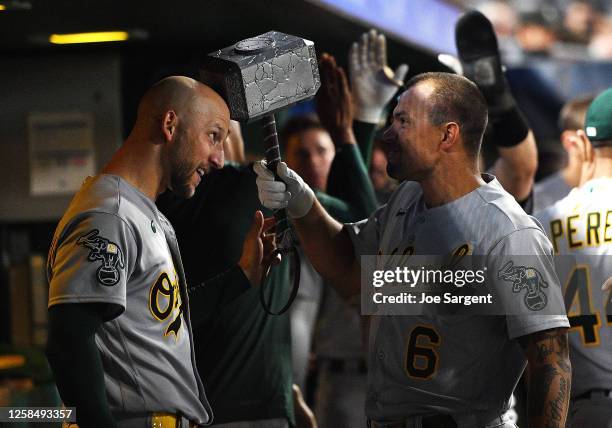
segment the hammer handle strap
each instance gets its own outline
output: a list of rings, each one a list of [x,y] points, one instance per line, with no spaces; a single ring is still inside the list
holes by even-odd
[[[284,253],[287,255],[291,256],[291,262],[293,265],[293,281],[291,294],[283,307],[279,311],[274,311],[271,307],[272,294],[280,292],[280,290],[270,290],[268,293],[268,299],[266,299],[266,291],[269,286],[267,280],[272,266],[268,265],[262,276],[260,287],[260,302],[265,312],[270,315],[280,315],[286,312],[290,307],[298,294],[300,278],[300,257],[296,246],[285,249],[277,249],[273,252],[272,257],[273,258],[278,254]],[[285,286],[285,284],[275,284],[278,286]]]

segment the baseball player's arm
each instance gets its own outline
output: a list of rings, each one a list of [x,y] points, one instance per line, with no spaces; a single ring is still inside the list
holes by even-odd
[[[339,204],[329,198],[320,199],[327,211],[337,219],[344,222],[360,220],[370,215],[377,207],[376,195],[368,175],[367,169],[360,154],[353,129],[353,99],[344,70],[336,64],[334,57],[324,53],[321,58],[319,66],[321,81],[321,87],[316,97],[316,110],[322,124],[331,136],[336,148],[336,153],[329,172],[327,187],[328,195],[338,199],[346,204]],[[329,204],[325,203],[329,201],[334,208],[338,208],[335,213],[329,210]],[[346,209],[342,210],[342,205],[346,205]],[[317,193],[317,197],[323,196]]]
[[[272,259],[272,253],[276,248],[273,235],[266,232],[274,225],[274,218],[264,219],[262,211],[256,211],[252,225],[245,238],[241,257],[236,265],[224,272],[200,284],[189,287],[191,307],[191,317],[194,327],[202,324],[215,317],[219,310],[253,286],[258,286],[265,268],[270,264],[277,264],[281,259]]]
[[[455,31],[458,58],[443,54],[438,56],[439,61],[457,73],[466,77],[475,83],[487,101],[490,128],[485,138],[495,144],[499,157],[492,170],[504,188],[520,202],[528,197],[532,188],[537,167],[537,149],[533,135],[526,120],[515,101],[510,85],[505,75],[495,32],[491,23],[482,13],[473,10],[466,13],[457,21]],[[488,73],[482,73],[483,63],[487,65]]]
[[[108,406],[101,360],[94,338],[95,332],[103,322],[101,308],[107,305],[95,304],[74,304],[53,305],[49,310],[49,328],[46,355],[54,374],[56,383],[62,399],[67,406],[76,407],[77,422],[80,428],[97,427],[103,428],[116,426]]]
[[[360,289],[360,263],[355,254],[351,239],[342,224],[332,218],[325,210],[316,198],[311,208],[305,216],[292,220],[299,237],[300,243],[305,253],[319,274],[327,280],[331,282],[341,296],[348,298],[359,293]]]
[[[371,163],[372,154],[376,133],[376,125],[358,120],[359,119],[354,119],[353,124],[353,131],[364,163],[368,167]]]
[[[518,338],[528,360],[528,415],[530,428],[559,427],[564,427],[569,404],[571,385],[571,365],[569,357],[567,332],[567,328],[556,328],[535,333]]]
[[[534,137],[531,129],[522,141],[516,145],[508,147],[497,146],[499,157],[493,167],[492,172],[498,179],[501,185],[518,201],[523,201],[528,197],[532,189],[537,168],[537,149]]]
[[[233,267],[199,284],[189,286],[190,317],[192,325],[196,327],[206,324],[217,317],[220,310],[251,288],[250,282],[238,265],[234,265]]]
[[[328,180],[327,194],[330,196],[345,202],[348,208],[342,216],[335,218],[343,222],[355,222],[368,217],[377,207],[376,195],[365,165],[357,148],[355,145],[344,144],[338,147],[338,151],[333,161]],[[320,199],[326,209],[330,214],[334,214],[327,206],[325,199]]]
[[[319,274],[334,285],[340,295],[347,298],[359,293],[360,285],[360,264],[353,243],[349,234],[342,224],[332,218],[315,197],[314,193],[298,174],[288,168],[284,161],[278,164],[277,173],[281,181],[275,181],[275,176],[265,167],[265,161],[254,163],[254,170],[258,176],[257,181],[259,199],[265,207],[272,209],[287,208],[287,212],[294,225],[305,253]],[[360,254],[370,253],[359,251]]]
[[[385,110],[403,83],[409,68],[407,64],[401,64],[393,70],[387,65],[387,50],[386,39],[383,34],[378,34],[376,30],[371,29],[352,44],[348,57],[348,66],[354,116],[353,128],[365,165],[370,165],[375,128],[380,122]]]

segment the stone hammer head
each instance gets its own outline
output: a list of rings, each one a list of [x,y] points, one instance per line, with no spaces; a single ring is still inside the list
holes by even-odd
[[[301,101],[313,98],[320,86],[320,80],[314,46],[313,42],[294,36],[274,31],[240,41],[236,44],[208,54],[203,60],[200,70],[200,80],[220,93],[228,104],[231,118],[243,122],[255,120]]]

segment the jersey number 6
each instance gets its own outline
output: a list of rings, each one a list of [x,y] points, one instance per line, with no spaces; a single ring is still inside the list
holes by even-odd
[[[441,343],[441,337],[433,327],[426,325],[419,325],[413,328],[409,336],[405,362],[405,370],[409,377],[423,380],[430,379],[436,372],[439,357],[436,349]]]

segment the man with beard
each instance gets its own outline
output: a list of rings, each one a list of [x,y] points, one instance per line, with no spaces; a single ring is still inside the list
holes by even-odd
[[[393,113],[393,122],[384,135],[390,176],[403,182],[386,204],[361,223],[343,225],[331,218],[313,196],[313,192],[297,174],[281,162],[277,172],[282,181],[276,181],[263,162],[255,164],[260,201],[267,207],[274,209],[285,207],[294,224],[305,252],[319,273],[333,284],[339,293],[348,298],[360,294],[361,256],[404,254],[433,255],[455,254],[463,247],[466,253],[487,257],[488,284],[503,307],[507,316],[454,316],[438,312],[449,309],[434,306],[414,316],[373,315],[370,326],[368,389],[365,411],[371,427],[399,428],[414,427],[514,427],[504,416],[514,387],[528,361],[530,385],[530,427],[564,426],[569,398],[571,375],[567,347],[567,322],[560,288],[554,272],[551,244],[533,219],[528,216],[492,175],[479,173],[477,160],[487,119],[486,101],[474,83],[463,77],[445,73],[425,73],[410,80]],[[519,292],[535,280],[546,282],[546,295],[536,305]],[[518,256],[530,256],[519,285],[506,280],[504,268],[524,261]]]
[[[224,100],[209,87],[185,77],[174,76],[162,80],[147,91],[139,104],[136,122],[128,138],[99,175],[87,178],[60,221],[55,233],[48,260],[49,298],[49,332],[47,355],[64,403],[75,408],[79,427],[145,427],[192,426],[211,423],[212,414],[195,364],[191,324],[197,322],[197,314],[190,318],[186,284],[174,230],[155,205],[155,199],[168,188],[187,199],[193,195],[196,187],[207,172],[223,166],[223,143],[228,134],[229,112]],[[207,287],[222,287],[224,298],[231,299],[259,281],[265,250],[268,254],[274,246],[270,237],[264,237],[264,220],[261,212],[257,212],[239,263],[225,274],[235,280],[217,284],[209,283]],[[191,300],[198,299],[198,293],[191,293]]]
[[[215,416],[214,425],[222,428],[313,426],[313,419],[294,387],[292,396],[292,384],[301,382],[293,377],[291,360],[296,330],[290,331],[289,313],[279,316],[271,316],[261,307],[260,289],[251,289],[225,306],[217,305],[214,290],[204,287],[210,298],[191,305],[192,315],[203,311],[207,318],[194,327],[196,358]],[[229,162],[221,170],[215,171],[197,188],[193,198],[181,201],[169,192],[160,196],[156,204],[174,226],[184,252],[184,265],[189,284],[205,283],[239,259],[241,247],[255,209],[263,209],[256,195],[256,178],[251,165],[233,165]],[[317,197],[330,213],[343,221],[356,221],[370,214],[376,208],[373,190],[370,185],[357,141],[367,148],[373,125],[353,122],[351,94],[343,71],[329,54],[322,54],[319,66],[321,86],[315,99],[320,123],[316,126],[315,143],[330,143],[337,154],[323,175],[329,192],[317,191]],[[290,257],[285,257],[280,265],[269,272],[266,288],[267,303],[275,312],[283,307],[291,295],[292,281]],[[300,291],[305,290],[305,281],[312,281],[313,268],[301,267]],[[299,293],[292,306],[292,312],[301,299]],[[300,139],[290,145],[302,146]],[[239,134],[232,129],[232,138]],[[303,257],[302,267],[308,262]],[[334,87],[335,81],[342,84]]]

